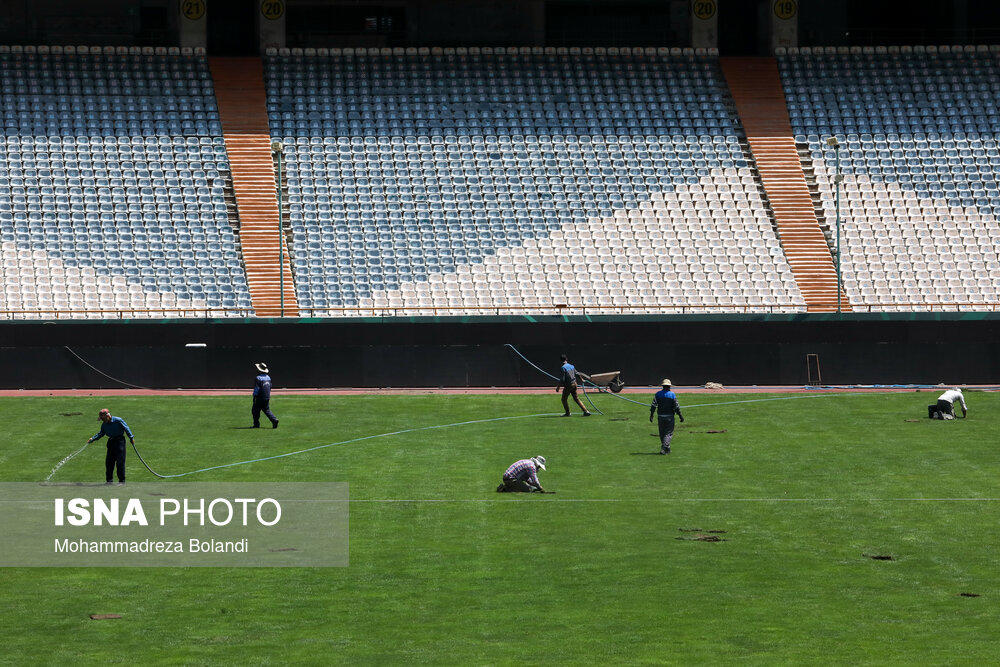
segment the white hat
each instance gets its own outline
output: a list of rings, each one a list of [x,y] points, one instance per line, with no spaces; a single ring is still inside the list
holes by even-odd
[[[668,378],[664,378],[661,382],[661,386],[672,386],[672,382]]]
[[[267,366],[264,362],[260,362],[255,364],[256,369],[260,372],[265,373],[269,373],[269,371]]]
[[[543,456],[536,456],[530,460],[539,468],[544,471],[546,470],[545,462],[547,462]]]

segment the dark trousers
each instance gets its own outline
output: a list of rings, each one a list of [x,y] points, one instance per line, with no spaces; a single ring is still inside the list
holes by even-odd
[[[126,441],[124,437],[117,438],[109,438],[107,442],[106,467],[106,482],[111,483],[113,480],[113,473],[117,466],[117,477],[119,482],[125,482]]]
[[[533,492],[538,490],[538,488],[525,481],[507,478],[503,478],[501,483],[497,490],[499,492]]]
[[[945,414],[954,417],[954,411],[953,404],[943,400],[938,400],[936,404],[928,406],[928,414],[929,418],[943,419]]]
[[[260,413],[263,412],[267,418],[271,421],[272,425],[278,421],[277,417],[272,413],[269,407],[269,398],[265,399],[259,399],[255,397],[252,404],[252,410],[253,424],[255,427],[259,426],[260,420]]]
[[[658,424],[659,436],[661,443],[661,451],[666,452],[670,452],[670,445],[675,426],[675,420],[672,414],[668,417],[658,416]]]
[[[588,412],[578,396],[578,386],[575,382],[564,386],[563,385],[562,398],[562,403],[564,408],[565,414],[570,414],[570,409],[568,401],[569,397],[572,396],[573,400],[579,405],[584,412]]]

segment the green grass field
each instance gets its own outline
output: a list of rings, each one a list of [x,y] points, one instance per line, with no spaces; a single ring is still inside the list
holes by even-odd
[[[422,431],[187,477],[184,481],[348,481],[351,486],[350,567],[318,569],[7,569],[0,572],[0,662],[310,663],[719,663],[993,663],[1000,651],[997,519],[1000,502],[1000,394],[969,392],[970,419],[936,423],[922,418],[935,393],[837,396],[715,406],[706,404],[763,398],[757,395],[680,396],[687,421],[679,425],[671,457],[653,456],[659,445],[644,408],[601,396],[607,415],[588,419],[539,417]],[[0,481],[38,481],[97,429],[97,408],[107,406],[128,421],[149,464],[163,472],[177,472],[398,429],[559,410],[555,393],[545,396],[284,397],[272,400],[282,428],[247,431],[249,398],[0,399]],[[558,495],[498,495],[494,490],[503,469],[515,459],[539,454],[550,461],[541,481]],[[94,444],[62,468],[52,481],[103,481],[103,443]],[[722,530],[723,542],[705,542],[680,529]],[[153,481],[129,451],[130,481]],[[121,620],[89,621],[90,613],[121,613]],[[864,555],[892,555],[893,561],[875,561]]]

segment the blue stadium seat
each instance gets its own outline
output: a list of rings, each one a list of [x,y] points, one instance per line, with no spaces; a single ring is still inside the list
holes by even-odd
[[[19,285],[17,299],[7,295],[1,309],[91,310],[99,318],[101,309],[135,310],[160,309],[150,315],[160,317],[176,308],[222,308],[221,293],[233,294],[236,303],[249,305],[249,294],[236,240],[226,214],[226,205],[218,167],[228,170],[208,67],[204,56],[0,52],[0,113],[4,126],[0,163],[0,226],[4,227],[1,282]],[[181,266],[181,262],[199,270],[186,282],[174,285],[164,276],[145,273],[151,266]],[[19,248],[31,248],[31,263],[22,262]],[[174,250],[183,245],[184,259]]]

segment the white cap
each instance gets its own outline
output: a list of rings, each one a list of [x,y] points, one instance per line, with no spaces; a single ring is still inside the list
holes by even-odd
[[[263,362],[259,362],[261,363],[256,363],[255,366],[258,371],[262,373],[268,373],[269,371],[267,365]]]
[[[670,379],[666,378],[664,378],[661,382],[661,386],[672,386]]]
[[[542,456],[537,456],[530,459],[536,466],[542,470],[546,470],[546,459]]]

